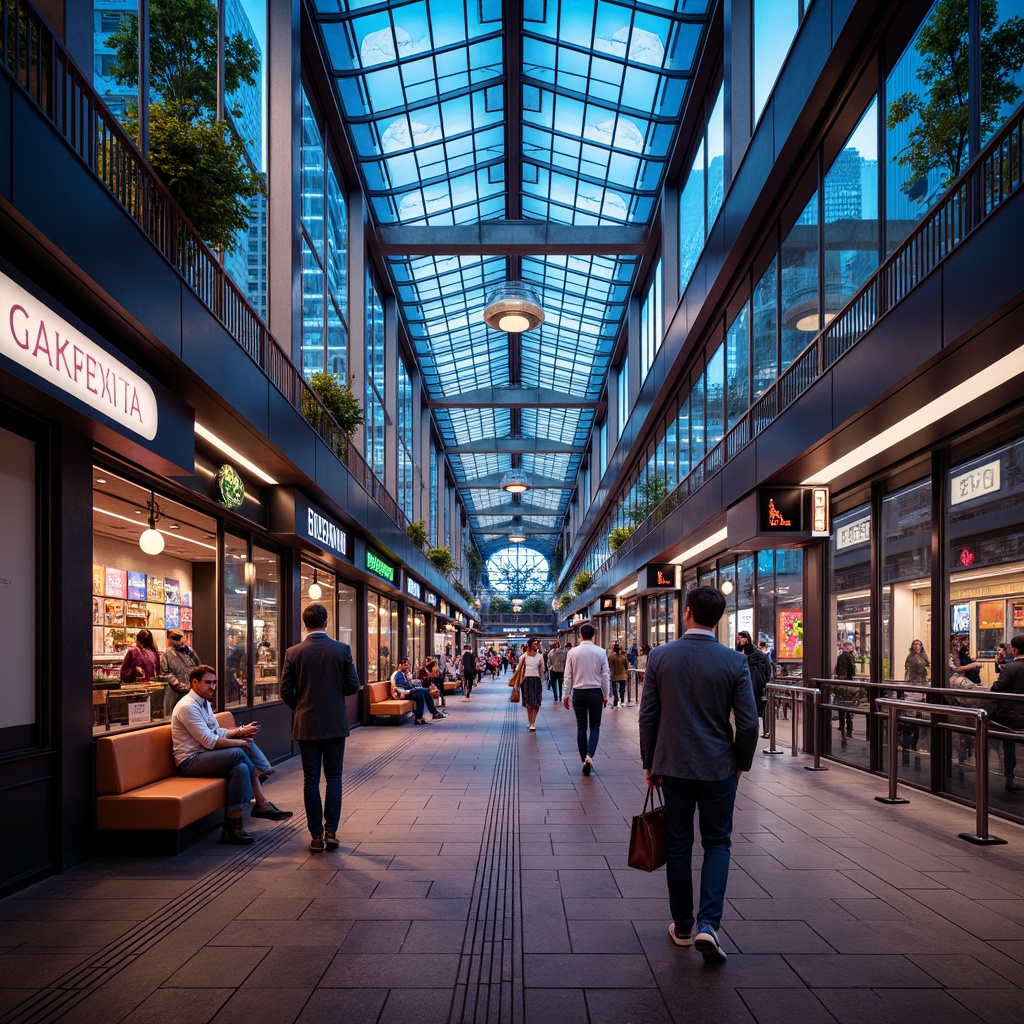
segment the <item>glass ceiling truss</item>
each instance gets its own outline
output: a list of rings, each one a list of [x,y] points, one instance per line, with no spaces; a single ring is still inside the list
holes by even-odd
[[[594,407],[496,406],[486,401],[489,388],[538,387],[596,404],[600,399],[638,269],[657,259],[657,253],[556,256],[529,248],[530,231],[506,254],[466,246],[466,227],[500,220],[650,229],[707,30],[710,0],[471,0],[310,0],[351,152],[376,225],[411,226],[416,247],[405,255],[391,242],[386,259],[397,306],[459,488],[476,531],[493,517],[475,517],[471,509],[500,506],[507,498],[494,483],[514,465],[540,481],[565,481],[566,488],[536,486],[524,496],[525,504],[552,510],[550,526],[558,531],[594,422]],[[511,337],[486,327],[481,316],[489,292],[507,278],[521,278],[538,289],[546,315],[541,328]],[[549,442],[572,446],[567,454],[533,453]],[[556,538],[540,534],[536,545],[549,555]],[[513,433],[523,441],[507,451]],[[468,406],[451,405],[465,395]]]

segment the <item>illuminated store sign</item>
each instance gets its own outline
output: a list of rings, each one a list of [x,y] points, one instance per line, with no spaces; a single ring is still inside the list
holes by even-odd
[[[600,598],[600,611],[603,613],[616,611],[617,599],[615,595],[605,595]]]
[[[870,524],[870,516],[866,516],[837,528],[835,542],[836,551],[870,542],[871,537]]]
[[[430,590],[425,591],[425,603],[436,610],[439,608],[439,599],[437,594]]]
[[[662,590],[673,590],[681,588],[681,567],[670,563],[664,564],[649,564],[641,572],[638,579],[638,593]]]
[[[347,533],[333,521],[309,507],[307,511],[306,526],[306,536],[319,545],[343,556],[347,555]]]
[[[368,548],[365,555],[365,565],[368,570],[390,582],[394,583],[396,575],[396,569]]]
[[[408,594],[418,600],[422,600],[422,585],[414,579],[407,577],[406,580],[406,589]]]
[[[0,273],[0,353],[23,368],[124,428],[150,441],[156,437],[158,426],[158,403],[153,389],[143,377],[79,331],[6,276]]]
[[[954,506],[973,499],[997,492],[1001,489],[1000,459],[986,464],[975,467],[953,478],[951,482],[950,505]]]

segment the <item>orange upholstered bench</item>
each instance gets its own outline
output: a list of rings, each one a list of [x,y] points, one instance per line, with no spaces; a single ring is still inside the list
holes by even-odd
[[[166,725],[99,737],[96,744],[96,828],[102,834],[116,834],[123,849],[126,839],[132,848],[159,846],[179,850],[198,834],[222,820],[227,793],[227,781],[222,778],[194,778],[177,775],[172,755],[171,726]],[[216,717],[223,728],[234,728],[235,722],[231,712],[223,712]]]
[[[369,713],[371,717],[389,717],[395,725],[400,721],[405,714],[414,712],[415,706],[413,701],[406,699],[391,699],[390,694],[390,681],[379,681],[368,684],[367,689],[367,699],[369,707]]]

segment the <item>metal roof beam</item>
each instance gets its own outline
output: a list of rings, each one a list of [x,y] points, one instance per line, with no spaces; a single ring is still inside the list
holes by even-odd
[[[436,227],[412,225],[381,226],[379,250],[384,255],[406,256],[417,255],[540,255],[644,255],[647,251],[649,228],[645,225],[575,226],[530,220],[505,220],[501,221],[485,221],[478,224]]]
[[[591,399],[552,389],[539,387],[533,388],[496,386],[476,389],[458,394],[453,394],[438,398],[429,399],[428,403],[431,408],[524,407],[538,406],[552,408],[593,408],[599,404],[599,399]]]
[[[469,489],[501,489],[502,481],[508,474],[499,472],[475,477],[467,475],[464,480],[458,480],[459,486]],[[571,482],[563,479],[543,477],[530,473],[528,474],[529,490],[542,489],[550,489],[569,490],[575,485]]]
[[[585,447],[542,438],[504,437],[492,437],[473,440],[462,444],[446,445],[446,451],[450,454],[478,454],[495,453],[518,454],[530,453],[543,454],[583,454]]]

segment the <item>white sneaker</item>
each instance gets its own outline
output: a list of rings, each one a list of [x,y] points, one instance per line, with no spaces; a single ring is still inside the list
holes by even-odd
[[[684,947],[691,947],[694,943],[695,926],[691,927],[689,934],[685,936],[681,936],[677,934],[674,922],[671,922],[668,928],[668,931],[671,939],[676,945]]]
[[[708,924],[700,926],[693,940],[694,947],[699,951],[706,962],[711,963],[724,963],[728,957],[721,946],[714,928]]]

